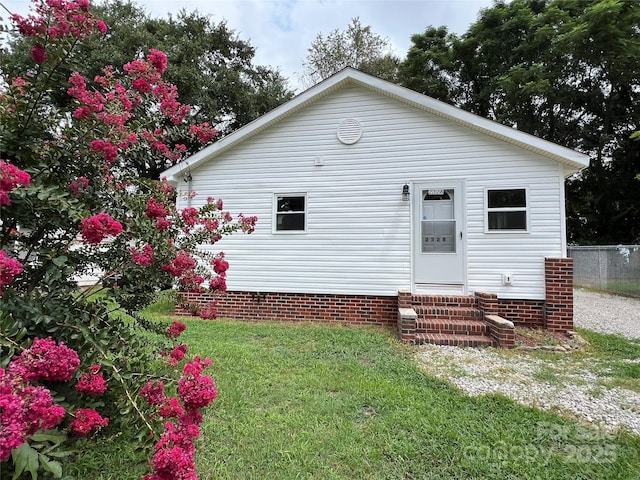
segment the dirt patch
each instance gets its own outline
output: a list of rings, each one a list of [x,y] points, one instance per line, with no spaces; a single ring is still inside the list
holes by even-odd
[[[533,328],[515,327],[515,337],[516,345],[529,346],[558,345],[570,342],[574,337],[569,335],[537,328]]]

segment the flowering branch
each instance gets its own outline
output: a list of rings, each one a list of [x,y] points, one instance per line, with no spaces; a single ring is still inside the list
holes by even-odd
[[[142,319],[137,313],[152,302],[157,291],[172,286],[198,291],[225,292],[229,265],[223,252],[213,255],[199,249],[203,243],[213,245],[227,234],[253,232],[257,218],[240,214],[234,218],[219,199],[208,199],[203,208],[175,209],[176,190],[167,181],[154,181],[132,174],[132,161],[142,154],[169,164],[179,161],[188,150],[178,139],[205,145],[218,134],[213,125],[191,125],[195,111],[178,101],[177,89],[162,78],[168,64],[165,54],[154,49],[124,66],[125,75],[117,76],[109,65],[93,81],[74,71],[65,82],[55,72],[68,71],[73,48],[91,35],[104,35],[107,27],[90,13],[88,0],[34,0],[36,16],[10,16],[18,31],[31,42],[31,62],[23,75],[7,79],[7,87],[0,90],[0,120],[3,130],[0,164],[0,204],[3,214],[0,229],[0,352],[3,358],[15,356],[6,372],[0,368],[0,406],[8,398],[20,413],[19,442],[0,441],[2,474],[14,466],[11,450],[25,444],[34,428],[58,428],[70,434],[59,446],[103,429],[135,435],[140,427],[160,435],[151,464],[155,471],[147,479],[196,478],[194,455],[203,409],[218,395],[214,381],[202,373],[211,361],[187,358],[188,345],[176,343],[185,326],[177,321],[168,327]],[[145,381],[162,382],[176,382],[178,397],[164,398],[163,403],[145,405],[138,397],[146,398]],[[92,268],[100,271],[93,288],[80,293],[74,276]],[[52,381],[55,376],[57,405],[53,406],[38,380]],[[67,92],[71,101],[53,105],[51,92]],[[137,320],[133,327],[112,313],[118,308]],[[155,341],[138,334],[141,328],[165,337]],[[107,418],[92,408],[103,406],[105,411],[120,412]],[[48,408],[32,408],[38,393]],[[199,313],[212,319],[217,314],[212,306]],[[172,451],[179,452],[179,463],[172,462]],[[185,362],[182,373],[173,369]],[[3,421],[0,437],[7,434]]]

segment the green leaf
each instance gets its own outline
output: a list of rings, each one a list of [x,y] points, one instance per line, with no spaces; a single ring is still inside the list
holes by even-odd
[[[56,458],[64,458],[69,456],[74,452],[68,451],[52,451],[47,453],[48,456]]]
[[[65,433],[55,430],[47,430],[49,431],[34,434],[30,437],[32,441],[41,442],[50,442],[58,444],[66,440],[67,437]]]
[[[53,259],[52,261],[57,267],[61,267],[65,264],[68,259],[68,257],[63,255]]]
[[[15,337],[15,341],[20,341],[25,337],[27,333],[27,330],[24,326],[18,333]]]
[[[41,464],[45,470],[53,474],[55,478],[62,478],[62,467],[60,463],[56,461],[51,461],[47,456],[40,454],[39,459]]]
[[[24,471],[27,470],[31,473],[32,480],[37,480],[37,472],[39,464],[38,459],[38,453],[26,442],[19,447],[11,451],[15,468],[13,480],[17,480]]]

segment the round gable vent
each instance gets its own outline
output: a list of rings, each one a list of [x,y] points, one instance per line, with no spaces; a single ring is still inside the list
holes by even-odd
[[[360,124],[357,120],[353,119],[344,119],[339,125],[337,129],[337,136],[340,141],[344,144],[350,145],[355,143],[361,138],[362,134],[362,128]]]

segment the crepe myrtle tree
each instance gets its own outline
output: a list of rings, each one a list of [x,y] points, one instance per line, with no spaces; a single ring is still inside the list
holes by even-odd
[[[107,65],[102,74],[88,80],[67,65],[72,50],[94,36],[104,35],[108,27],[92,14],[88,0],[34,0],[30,16],[9,15],[10,30],[31,42],[30,59],[24,72],[0,79],[0,455],[0,476],[30,472],[33,478],[43,469],[58,478],[62,476],[61,451],[73,448],[75,439],[111,431],[136,439],[150,448],[157,441],[148,479],[197,478],[193,458],[201,412],[217,395],[214,381],[202,372],[211,363],[206,359],[186,359],[187,346],[176,342],[185,324],[164,325],[147,321],[137,313],[153,301],[157,292],[171,283],[183,289],[224,291],[228,265],[222,252],[213,254],[199,248],[203,243],[214,244],[227,234],[253,231],[257,218],[227,213],[221,199],[209,198],[202,208],[174,209],[177,192],[168,182],[138,178],[127,165],[129,154],[161,155],[177,163],[186,149],[171,139],[189,137],[205,146],[218,132],[209,124],[191,124],[191,107],[180,103],[175,87],[161,78],[168,64],[164,52],[152,50],[127,64],[120,77]],[[79,292],[76,277],[87,272],[101,272],[93,288]],[[51,102],[52,95],[69,94],[68,109]],[[164,386],[176,385],[177,397],[164,395]],[[214,305],[199,311],[205,317],[215,316]]]

